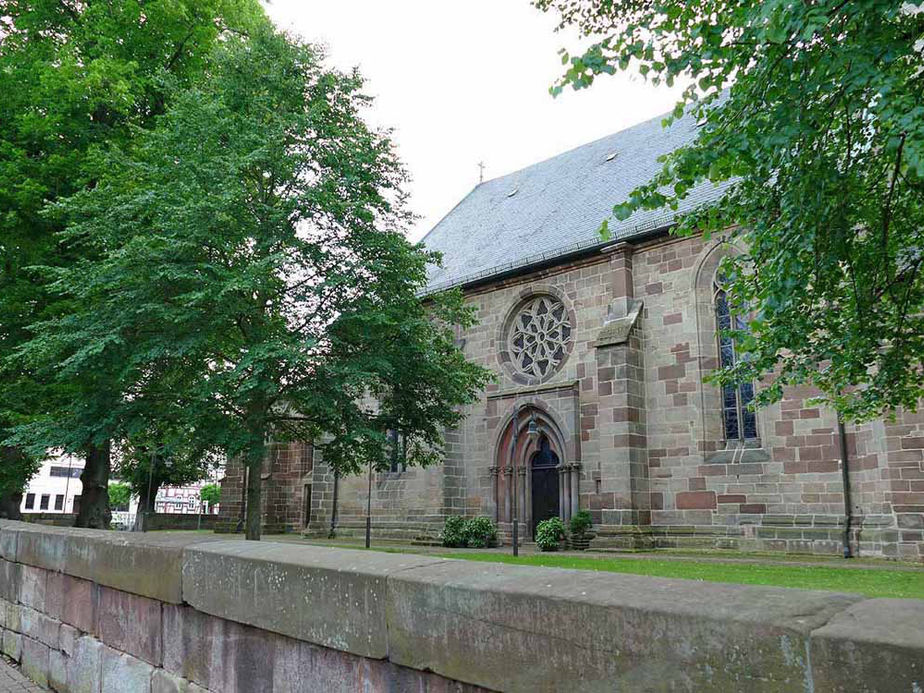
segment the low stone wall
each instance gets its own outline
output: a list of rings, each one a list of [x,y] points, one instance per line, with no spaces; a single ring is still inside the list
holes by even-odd
[[[410,692],[671,690],[764,691],[915,691],[924,687],[924,601],[867,599],[856,595],[706,583],[484,563],[267,542],[255,543],[207,536],[145,535],[56,528],[0,520],[0,644],[31,678],[58,691],[141,693],[223,691],[369,691]]]
[[[197,529],[214,530],[219,522],[219,515],[215,514],[156,513],[147,513],[144,519],[146,531],[171,530],[193,530]]]
[[[77,515],[73,513],[22,513],[22,521],[54,526],[70,527],[74,526]]]

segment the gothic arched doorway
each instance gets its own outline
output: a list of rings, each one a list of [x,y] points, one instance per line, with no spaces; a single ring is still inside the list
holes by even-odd
[[[577,504],[579,478],[579,465],[569,461],[565,439],[559,426],[546,409],[530,404],[512,406],[506,423],[495,444],[495,466],[490,468],[492,481],[495,518],[502,537],[508,540],[512,533],[512,520],[515,514],[518,518],[520,535],[525,539],[533,535],[537,522],[556,516],[566,522],[570,519],[572,506]]]
[[[552,449],[547,436],[543,433],[540,438],[538,449],[532,456],[530,463],[531,485],[531,532],[534,537],[536,528],[540,521],[559,516],[560,506],[559,489],[559,457]]]

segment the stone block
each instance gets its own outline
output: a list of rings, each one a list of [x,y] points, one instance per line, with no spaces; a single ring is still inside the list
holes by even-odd
[[[156,669],[153,673],[151,684],[151,693],[189,693],[189,682],[182,678],[173,675],[161,669]]]
[[[924,675],[924,600],[870,599],[851,606],[811,634],[811,653],[815,690],[849,693],[856,691],[884,691],[883,684],[888,683],[888,690],[903,691],[920,691]]]
[[[20,611],[21,621],[21,632],[25,635],[55,649],[59,648],[59,636],[60,622],[47,616],[42,613],[28,607],[23,606]]]
[[[22,644],[22,634],[8,630],[3,630],[2,652],[8,657],[16,661],[21,660]]]
[[[718,506],[715,492],[711,491],[688,491],[677,493],[675,497],[676,507],[679,510],[695,510],[714,509]]]
[[[47,572],[43,569],[25,565],[21,565],[20,574],[20,594],[19,601],[23,604],[39,611],[45,611],[46,580]]]
[[[155,666],[160,666],[163,660],[162,639],[161,602],[107,587],[101,587],[97,617],[97,630],[100,640],[104,643],[143,660]]]
[[[48,686],[49,662],[49,658],[50,650],[48,646],[38,641],[28,637],[23,637],[22,642],[22,650],[21,665],[23,673],[30,679],[41,686]]]
[[[212,671],[220,672],[224,648],[224,621],[217,617],[200,612],[187,606],[163,605],[163,666],[166,671],[207,688],[211,686],[210,676]],[[217,677],[214,683],[216,687],[221,677]]]
[[[131,656],[103,646],[102,650],[101,671],[101,693],[151,693],[151,685],[154,669],[150,664]]]
[[[97,640],[90,636],[82,636],[77,640],[73,657],[69,657],[66,663],[67,671],[67,685],[68,693],[99,693],[100,689],[102,650],[104,646]]]
[[[0,559],[0,599],[14,603],[19,601],[21,582],[20,572],[22,567],[18,564],[4,559]]]
[[[577,681],[583,690],[800,690],[809,673],[806,655],[810,632],[861,597],[853,595],[538,568],[448,561],[440,565],[421,567],[390,576],[388,594],[389,658],[393,663],[498,690],[574,690]]]
[[[227,621],[223,623],[223,646],[220,658],[213,659],[209,677],[209,689],[219,691],[246,691],[250,693],[273,693],[273,684],[276,635],[267,631]]]
[[[488,693],[484,689],[458,682],[449,681],[436,675],[397,666],[386,660],[371,660],[335,650],[320,647],[279,635],[276,642],[272,689],[273,693],[301,693],[305,691],[323,691],[327,693],[353,693],[357,691],[378,691],[444,693]]]
[[[89,581],[67,575],[61,575],[60,587],[63,598],[58,607],[56,618],[76,628],[82,632],[96,634],[97,612],[100,593],[100,587]],[[51,585],[51,576],[49,576],[49,590],[48,601],[52,601],[50,585]]]
[[[189,605],[204,612],[317,644],[374,658],[387,657],[387,636],[385,622],[386,579],[411,568],[442,563],[444,559],[416,556],[267,543],[229,541],[187,548],[183,574],[183,594]]]
[[[24,607],[22,605],[11,603],[5,603],[5,609],[6,629],[14,631],[18,633],[22,633],[21,612]]]
[[[170,535],[141,535],[130,533],[101,532],[93,535],[76,535],[71,538],[68,554],[68,572],[72,575],[116,589],[170,603],[182,603],[182,586],[181,573],[184,546],[211,541],[211,537],[200,535],[190,536]]]
[[[62,622],[59,632],[59,649],[68,656],[73,656],[75,651],[77,640],[80,636],[79,630]]]
[[[69,528],[53,527],[28,523],[19,523],[15,530],[17,535],[16,559],[19,563],[52,571],[60,572],[65,570],[66,564],[67,542],[74,530]]]
[[[12,562],[16,562],[16,548],[18,536],[16,532],[17,527],[25,523],[6,520],[0,520],[0,559]]]
[[[67,672],[66,668],[67,658],[63,652],[50,648],[49,658],[48,686],[56,691],[67,691]]]

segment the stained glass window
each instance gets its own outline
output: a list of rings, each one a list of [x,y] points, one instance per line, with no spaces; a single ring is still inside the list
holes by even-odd
[[[754,399],[754,388],[750,382],[739,386],[725,385],[722,390],[722,407],[725,435],[727,440],[745,440],[757,438],[756,415],[747,405]],[[725,331],[746,329],[746,323],[742,317],[736,315],[730,306],[724,286],[724,278],[717,273],[714,282],[714,302],[716,314],[719,354],[721,368],[733,367],[737,359],[734,338]]]

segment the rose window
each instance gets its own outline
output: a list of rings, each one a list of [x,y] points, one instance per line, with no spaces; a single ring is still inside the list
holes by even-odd
[[[556,298],[549,296],[540,296],[526,303],[518,312],[509,334],[508,345],[510,354],[514,367],[523,374],[534,377],[543,378],[557,370],[565,358],[572,334],[572,329],[565,306]]]

